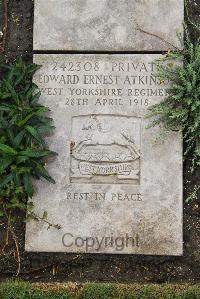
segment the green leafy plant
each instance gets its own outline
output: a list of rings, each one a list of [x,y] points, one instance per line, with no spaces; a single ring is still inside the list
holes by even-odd
[[[165,57],[157,62],[157,73],[156,75],[161,81],[166,82],[170,81],[167,97],[161,102],[149,108],[149,113],[148,117],[154,117],[150,126],[161,125],[165,132],[172,130],[182,131],[184,142],[184,157],[191,161],[191,171],[196,170],[200,165],[200,39],[197,38],[194,43],[191,38],[188,28],[185,26],[185,45],[183,50],[169,51]]]
[[[49,158],[55,155],[55,152],[50,151],[44,139],[46,135],[51,134],[53,129],[52,120],[49,116],[49,109],[39,103],[40,93],[37,86],[32,81],[33,75],[40,67],[34,64],[28,65],[20,60],[13,65],[0,64],[1,77],[0,84],[0,214],[2,217],[7,209],[21,209],[25,211],[30,208],[31,210],[31,204],[27,204],[27,198],[31,198],[34,194],[33,179],[39,179],[43,177],[51,183],[56,183],[46,170],[45,166]]]

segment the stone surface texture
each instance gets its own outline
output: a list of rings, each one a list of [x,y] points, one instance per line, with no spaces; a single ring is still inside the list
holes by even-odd
[[[184,10],[184,0],[127,0],[123,1],[119,0],[43,0],[35,0],[34,42],[34,50],[67,50],[90,51],[159,51],[166,50],[173,47],[180,47],[180,42],[177,36],[182,30]]]
[[[182,255],[182,139],[179,133],[175,132],[169,133],[162,142],[155,143],[155,139],[159,136],[159,128],[147,128],[150,120],[145,117],[148,107],[163,100],[167,91],[167,85],[161,82],[154,76],[155,68],[154,62],[162,55],[144,55],[140,54],[118,55],[83,54],[65,55],[38,55],[34,57],[35,62],[43,66],[34,77],[42,92],[41,102],[50,107],[55,124],[55,133],[47,139],[50,148],[59,154],[54,161],[48,164],[48,170],[55,179],[57,184],[52,185],[45,181],[36,182],[37,192],[33,200],[35,207],[35,212],[42,216],[45,210],[48,214],[48,222],[62,225],[60,230],[53,228],[49,229],[46,223],[33,221],[27,223],[26,238],[26,251],[106,253],[165,255]]]

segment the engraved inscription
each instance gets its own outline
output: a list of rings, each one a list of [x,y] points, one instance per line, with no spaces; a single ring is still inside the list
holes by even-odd
[[[46,224],[31,222],[27,223],[26,238],[26,251],[42,251],[61,252],[115,254],[182,255],[182,137],[179,132],[173,131],[166,135],[162,142],[155,143],[155,139],[161,130],[157,127],[148,128],[151,119],[147,118],[148,108],[164,100],[171,87],[167,80],[161,81],[156,75],[156,69],[158,61],[162,56],[157,54],[148,55],[144,54],[69,54],[36,54],[35,63],[42,66],[35,75],[34,80],[41,90],[40,102],[49,108],[55,125],[54,133],[48,137],[47,141],[50,148],[58,154],[48,166],[49,173],[54,177],[56,184],[49,184],[42,181],[37,183],[37,194],[32,200],[37,211],[41,214],[46,210],[52,223],[61,225],[62,229],[55,232],[48,230]],[[97,237],[102,246],[93,246]],[[108,242],[114,244],[116,239],[118,246],[107,246]],[[121,245],[126,243],[126,235],[128,240],[127,246]],[[138,246],[136,238],[137,233],[139,237]]]
[[[90,115],[76,116],[72,118],[72,140],[73,148],[70,149],[71,157],[71,182],[98,183],[116,183],[120,184],[124,183],[139,184],[140,180],[140,139],[141,123],[139,118],[117,115]]]

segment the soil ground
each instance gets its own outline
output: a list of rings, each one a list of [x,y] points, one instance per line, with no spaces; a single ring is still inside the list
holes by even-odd
[[[148,282],[161,283],[165,282],[176,283],[188,282],[189,283],[196,283],[200,281],[200,210],[200,199],[199,197],[189,204],[184,203],[184,255],[181,257],[162,257],[127,255],[86,255],[42,253],[28,253],[24,252],[24,239],[25,225],[21,220],[19,214],[15,230],[19,244],[21,263],[21,277],[27,280],[36,281],[61,281],[65,280],[84,282],[82,281],[117,282]],[[6,36],[6,40],[5,55],[8,61],[13,61],[20,56],[28,62],[32,61],[33,54],[32,47],[33,11],[34,0],[10,0],[8,3],[8,28]],[[11,244],[7,248],[6,253],[0,256],[0,279],[2,280],[15,276],[17,265],[15,247]],[[199,184],[200,178],[200,173],[197,172],[191,176],[188,171],[188,162],[186,161],[184,167],[184,198],[186,198],[192,185]],[[189,13],[191,20],[200,22],[200,0],[189,0]],[[0,243],[3,244],[5,239],[5,228],[3,223],[0,230]],[[187,187],[190,181],[190,188]]]

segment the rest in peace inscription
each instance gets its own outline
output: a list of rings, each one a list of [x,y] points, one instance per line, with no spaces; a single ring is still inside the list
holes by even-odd
[[[170,133],[162,143],[155,145],[154,140],[158,132],[157,128],[147,129],[148,121],[146,115],[148,107],[163,100],[167,93],[168,82],[161,82],[155,75],[155,61],[161,55],[79,55],[35,55],[35,62],[44,66],[36,73],[35,80],[42,92],[41,101],[51,109],[56,128],[54,135],[48,138],[49,146],[59,154],[55,161],[48,165],[50,173],[55,177],[56,185],[50,185],[45,182],[39,182],[37,195],[33,199],[36,211],[40,213],[47,211],[50,222],[61,224],[61,230],[47,230],[44,224],[32,222],[27,224],[26,243],[26,249],[30,251],[46,251],[108,253],[124,253],[180,255],[182,251],[182,153],[181,135],[175,132]]]

